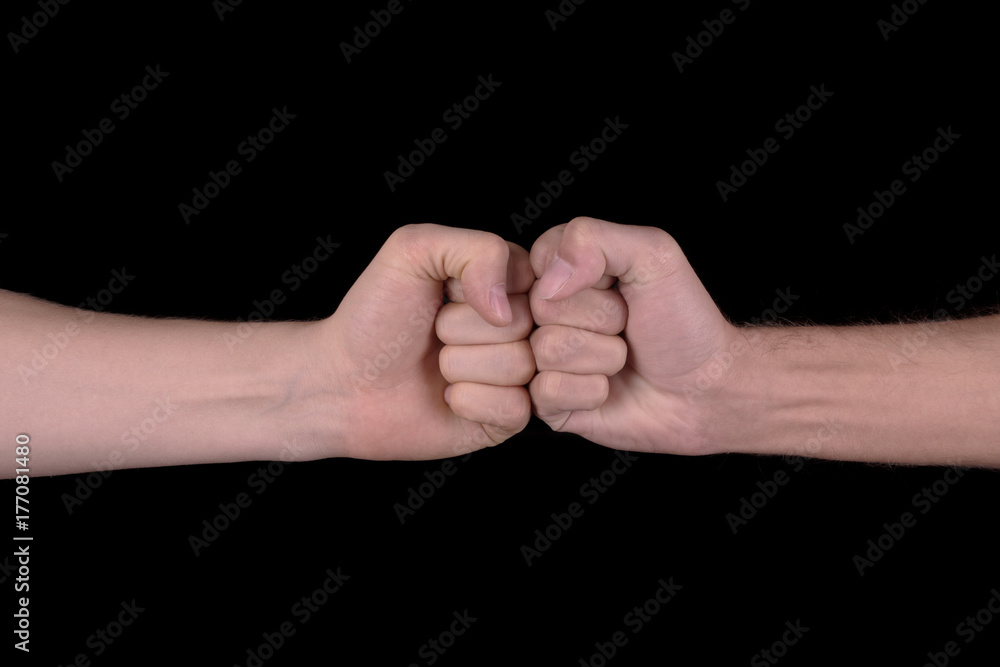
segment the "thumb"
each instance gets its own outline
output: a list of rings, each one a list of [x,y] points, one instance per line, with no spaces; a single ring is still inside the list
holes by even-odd
[[[442,282],[451,278],[461,281],[463,300],[489,324],[499,327],[507,326],[512,320],[511,309],[507,294],[509,246],[501,237],[487,232],[449,227],[433,224],[405,225],[394,232],[380,252],[401,273],[412,278],[413,286],[427,299],[441,299]]]
[[[686,264],[675,241],[660,228],[623,225],[586,217],[578,217],[565,225],[561,225],[547,231],[536,241],[531,251],[531,264],[539,278],[536,293],[540,299],[563,300],[589,287],[607,287],[617,279],[621,287],[634,294],[659,282]]]

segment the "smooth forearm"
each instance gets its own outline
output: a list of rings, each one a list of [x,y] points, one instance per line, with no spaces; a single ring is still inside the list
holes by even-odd
[[[317,372],[316,358],[320,323],[273,323],[245,325],[189,320],[159,320],[82,311],[7,292],[0,292],[3,320],[0,329],[2,441],[13,444],[16,434],[27,433],[32,439],[32,470],[34,474],[61,474],[106,468],[124,468],[296,457],[300,460],[335,455],[338,403],[334,388]]]
[[[737,358],[732,374],[715,398],[709,438],[717,451],[810,456],[831,459],[941,465],[1000,466],[1000,315],[969,320],[881,326],[831,327],[768,327],[739,330],[750,340],[746,353]]]

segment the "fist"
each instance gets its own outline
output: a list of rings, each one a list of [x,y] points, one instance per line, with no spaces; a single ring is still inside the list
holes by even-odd
[[[347,440],[340,449],[349,457],[369,459],[425,459],[450,457],[497,444],[523,429],[530,417],[530,401],[524,386],[534,374],[534,363],[527,338],[532,324],[526,293],[535,281],[526,250],[491,233],[425,224],[405,226],[394,232],[342,301],[336,313],[323,324],[332,355],[331,382],[337,385]],[[446,292],[451,303],[443,304]]]

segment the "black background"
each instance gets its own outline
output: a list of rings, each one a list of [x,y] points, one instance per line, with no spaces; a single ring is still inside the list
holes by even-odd
[[[939,307],[962,317],[996,305],[999,281],[990,282],[960,310],[946,296],[996,252],[993,20],[981,6],[928,2],[886,41],[876,23],[893,12],[889,2],[848,9],[836,3],[697,2],[668,7],[590,0],[552,30],[544,12],[558,3],[409,3],[349,64],[338,47],[386,3],[281,3],[247,0],[220,19],[212,3],[69,3],[16,52],[5,44],[7,203],[0,236],[0,287],[75,305],[107,286],[112,270],[124,267],[137,278],[107,308],[117,313],[243,319],[326,234],[342,246],[273,316],[286,320],[328,315],[393,229],[413,221],[486,229],[528,247],[543,230],[579,215],[663,227],[676,237],[722,310],[736,322],[760,316],[782,288],[800,296],[785,317],[795,322],[846,323],[929,317]],[[248,653],[287,620],[298,629],[266,664],[430,665],[419,649],[466,609],[476,620],[435,665],[581,664],[618,630],[630,638],[608,664],[744,664],[781,637],[786,620],[811,628],[778,664],[922,664],[949,640],[962,647],[954,665],[993,664],[1000,649],[1000,618],[966,644],[955,626],[983,607],[1000,580],[996,549],[997,473],[971,470],[862,577],[852,561],[945,470],[811,461],[734,536],[725,517],[777,471],[791,469],[781,458],[723,455],[700,458],[644,455],[529,567],[519,551],[614,460],[614,452],[532,421],[526,431],[498,448],[476,453],[403,525],[392,508],[442,464],[332,460],[287,465],[259,496],[248,480],[261,463],[117,471],[69,514],[61,498],[82,483],[76,476],[32,479],[31,663],[68,664],[83,652],[97,664],[247,665]],[[949,126],[962,137],[863,235],[850,244],[842,226],[901,174],[901,165]],[[629,127],[522,235],[510,220],[611,117]],[[186,224],[177,207],[237,154],[239,142],[266,125],[275,106],[297,117],[206,209]],[[157,64],[170,75],[73,171],[58,181],[50,164],[111,113],[109,105]],[[450,137],[393,193],[382,174],[438,126]],[[724,203],[715,184],[769,136],[782,148]],[[253,503],[197,558],[187,540],[242,491]],[[737,19],[680,74],[670,56],[728,7]],[[147,610],[99,657],[86,641],[132,599]],[[684,588],[635,635],[622,619],[670,577]],[[781,138],[773,126],[821,84],[834,94],[792,138]],[[502,85],[455,131],[441,115],[490,73]],[[351,578],[305,625],[290,610],[338,567]],[[3,31],[17,30],[38,5],[21,1],[5,4]]]

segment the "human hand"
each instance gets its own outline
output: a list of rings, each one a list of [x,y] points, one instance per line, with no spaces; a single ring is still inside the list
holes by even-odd
[[[620,225],[590,218],[579,218],[546,231],[531,248],[530,259],[537,281],[530,291],[530,306],[537,328],[530,339],[538,373],[529,385],[534,412],[555,430],[575,433],[600,444],[627,450],[689,454],[708,453],[711,395],[724,386],[717,367],[722,358],[743,344],[742,334],[724,318],[672,237],[658,228]]]
[[[333,353],[334,381],[342,382],[343,417],[348,423],[344,455],[364,459],[426,459],[450,457],[500,443],[524,428],[530,416],[530,402],[525,385],[534,374],[534,361],[526,337],[533,326],[526,294],[534,280],[526,250],[491,233],[426,224],[405,226],[394,232],[342,301],[335,314],[323,323],[323,336]],[[443,305],[443,287],[452,303]]]

